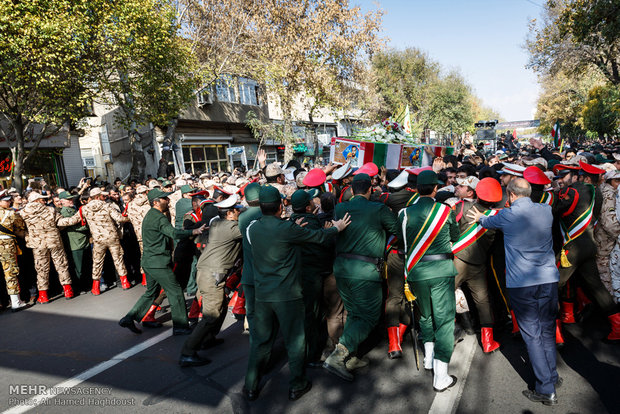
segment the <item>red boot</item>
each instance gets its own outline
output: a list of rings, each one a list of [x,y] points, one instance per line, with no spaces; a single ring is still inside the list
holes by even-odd
[[[100,280],[93,280],[93,284],[92,286],[91,293],[94,295],[99,295],[101,294],[100,289]]]
[[[127,281],[127,276],[120,276],[121,285],[123,290],[127,290],[131,288],[132,287],[128,280]]]
[[[400,323],[399,326],[399,336],[400,344],[402,344],[406,330],[408,325]]]
[[[612,330],[611,331],[607,338],[609,340],[620,340],[620,313],[616,313],[609,316],[608,315],[609,322],[610,320]]]
[[[493,328],[489,327],[481,327],[481,340],[484,353],[490,353],[496,351],[501,345],[493,339]]]
[[[586,306],[592,303],[583,290],[584,289],[578,288],[577,289],[576,295],[577,301],[577,312],[580,313],[583,311]]]
[[[236,316],[243,316],[246,314],[245,303],[245,298],[243,294],[239,294],[241,295],[238,295],[237,300],[234,307],[232,309],[232,313]]]
[[[515,312],[511,310],[510,313],[511,313],[512,325],[512,333],[513,335],[519,333],[520,330],[519,329],[518,323],[516,317],[514,313]]]
[[[63,285],[64,295],[67,300],[68,300],[74,297],[74,293],[70,284],[65,284],[67,285]]]
[[[157,328],[162,326],[162,324],[156,320],[154,316],[157,309],[157,305],[151,305],[151,306],[146,314],[142,319],[141,322],[143,326],[151,328]]]
[[[574,314],[574,303],[572,302],[560,302],[561,314],[560,318],[562,323],[567,324],[577,323],[576,322]]]
[[[146,274],[144,273],[142,273],[142,280],[141,284],[146,287],[147,285]]]
[[[201,308],[199,304],[199,302],[195,297],[191,305],[188,315],[188,319],[192,320],[197,321],[199,317]]]
[[[561,347],[563,346],[565,341],[562,334],[561,329],[561,323],[562,323],[560,319],[557,319],[556,322],[556,346]]]
[[[38,302],[42,304],[50,303],[49,302],[48,296],[47,294],[47,290],[41,290],[40,289],[39,294],[37,301]]]
[[[389,348],[388,353],[388,358],[392,359],[402,358],[402,349],[400,343],[400,334],[399,327],[396,326],[392,327],[388,327]]]

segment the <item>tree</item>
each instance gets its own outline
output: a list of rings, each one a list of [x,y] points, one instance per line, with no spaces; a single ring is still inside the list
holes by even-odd
[[[530,54],[529,67],[540,73],[556,74],[562,72],[570,76],[578,75],[593,68],[603,74],[608,81],[614,85],[620,84],[620,2],[606,0],[548,0],[540,23],[535,20],[530,24],[530,35],[526,42],[526,46]]]
[[[14,163],[12,174],[13,184],[20,192],[23,186],[22,177],[25,165],[36,153],[42,140],[54,135],[64,127],[68,128],[71,122],[83,117],[92,97],[91,85],[99,66],[96,58],[99,15],[95,12],[98,2],[82,0],[0,0],[0,137],[8,143]],[[27,150],[26,143],[32,144]]]
[[[424,124],[430,128],[442,134],[455,133],[460,134],[470,129],[474,121],[471,90],[459,73],[455,72],[450,72],[449,74],[433,84],[429,92],[429,100],[428,105],[422,116]]]
[[[351,103],[341,101],[345,90],[358,87],[355,83],[358,75],[364,68],[365,56],[370,56],[380,43],[377,37],[380,21],[380,13],[362,14],[359,7],[350,8],[348,0],[265,0],[252,16],[249,23],[253,44],[248,53],[247,70],[258,80],[265,84],[271,96],[279,103],[283,118],[283,131],[286,143],[285,159],[293,158],[292,145],[294,141],[292,130],[295,102],[303,95],[307,95],[307,105],[318,107],[327,105],[344,106]]]
[[[196,79],[192,72],[195,65],[188,40],[176,35],[179,28],[175,9],[167,0],[125,0],[114,2],[105,2],[102,12],[105,18],[101,28],[103,34],[101,56],[106,65],[98,84],[101,100],[107,104],[119,106],[116,122],[127,130],[132,156],[131,179],[144,180],[146,162],[144,147],[152,142],[152,134],[142,134],[138,132],[139,126],[151,123],[167,131],[167,137],[173,135],[176,124],[176,118],[189,102],[197,86]]]
[[[617,87],[611,86],[596,86],[588,93],[588,100],[584,103],[582,111],[583,124],[586,129],[597,133],[600,140],[606,136],[610,137],[616,134],[620,121],[620,94]]]

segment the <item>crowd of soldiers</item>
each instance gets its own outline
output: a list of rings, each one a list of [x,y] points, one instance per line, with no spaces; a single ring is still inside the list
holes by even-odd
[[[527,181],[532,202],[550,205],[554,215],[553,237],[560,279],[555,343],[563,345],[562,324],[579,323],[594,307],[607,317],[612,328],[606,340],[620,341],[620,204],[620,148],[613,144],[591,143],[569,147],[562,152],[533,139],[529,143],[493,152],[467,144],[454,155],[435,156],[431,166],[395,171],[367,163],[356,169],[349,164],[310,168],[297,162],[266,164],[263,151],[258,154],[256,170],[193,176],[189,174],[126,184],[119,182],[102,187],[85,180],[72,189],[30,189],[22,196],[11,189],[0,192],[0,256],[13,312],[28,307],[19,285],[29,288],[30,302],[49,303],[50,256],[67,300],[80,291],[100,295],[113,282],[128,290],[133,283],[147,286],[144,295],[118,324],[134,332],[162,326],[155,315],[166,296],[170,302],[174,335],[189,335],[181,351],[180,366],[199,366],[211,361],[198,353],[222,342],[217,336],[230,305],[244,323],[244,332],[251,337],[244,391],[248,399],[256,400],[278,331],[284,338],[290,366],[290,400],[298,399],[312,388],[304,370],[321,367],[349,382],[368,362],[364,355],[368,338],[387,331],[389,359],[402,358],[402,342],[409,331],[424,345],[423,368],[433,372],[433,387],[438,393],[452,387],[458,380],[447,371],[455,343],[464,335],[475,335],[479,328],[482,351],[490,354],[501,347],[494,333],[506,326],[516,336],[520,327],[506,292],[504,236],[501,231],[486,229],[478,223],[478,215],[492,216],[511,205],[506,189],[515,178]],[[34,256],[36,290],[25,271],[27,249]],[[188,313],[185,294],[192,299]],[[105,261],[108,250],[112,264]]]

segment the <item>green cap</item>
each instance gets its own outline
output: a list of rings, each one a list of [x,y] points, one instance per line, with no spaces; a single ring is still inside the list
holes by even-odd
[[[172,183],[168,180],[166,180],[162,182],[162,187],[167,187],[172,185]]]
[[[417,181],[417,185],[434,185],[438,184],[438,179],[437,175],[434,171],[430,170],[421,171],[418,175]]]
[[[560,163],[560,161],[555,159],[552,159],[547,162],[547,167],[549,171],[552,171],[554,166]]]
[[[371,182],[371,179],[369,175],[364,173],[360,173],[360,174],[355,175],[353,179],[353,182],[360,182],[364,181]]]
[[[165,178],[161,177],[158,177],[157,180],[158,181],[161,183],[161,182],[165,181]]]
[[[247,185],[244,190],[244,194],[246,201],[251,202],[249,201],[254,201],[259,199],[259,195],[261,188],[260,184],[256,182],[254,182]]]
[[[152,188],[148,193],[148,201],[151,202],[156,199],[166,197],[173,193],[174,192],[165,192],[160,189],[161,188]]]
[[[58,195],[59,199],[67,199],[67,200],[76,198],[77,196],[78,195],[73,195],[71,194],[67,191],[63,191]]]
[[[304,208],[308,205],[312,198],[310,193],[309,193],[304,190],[297,190],[291,195],[291,200],[292,208],[296,210]]]
[[[281,201],[281,196],[279,190],[275,187],[269,185],[265,185],[260,188],[259,197],[259,203],[275,203]]]
[[[185,194],[194,192],[194,190],[191,186],[187,185],[182,185],[180,188],[182,194]]]

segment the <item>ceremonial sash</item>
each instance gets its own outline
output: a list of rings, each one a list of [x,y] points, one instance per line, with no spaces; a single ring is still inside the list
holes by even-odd
[[[550,206],[553,206],[554,201],[554,197],[553,193],[545,191],[542,196],[539,202],[541,204],[546,204]]]
[[[471,245],[480,238],[486,233],[488,229],[484,228],[480,223],[473,223],[470,227],[465,230],[456,243],[452,247],[452,251],[454,254],[458,253],[462,251]],[[486,210],[483,214],[488,217],[494,216],[499,213],[499,210]]]
[[[591,222],[593,217],[593,209],[595,201],[595,190],[592,185],[592,199],[590,204],[587,210],[582,214],[567,228],[563,221],[560,219],[560,227],[563,238],[563,247],[569,242],[575,239],[584,233],[588,226]]]
[[[419,199],[419,193],[415,192],[413,195],[408,201],[406,205],[406,207],[408,207],[416,203]]]
[[[324,193],[325,192],[331,192],[333,191],[333,187],[332,183],[328,182],[326,182],[322,185]]]
[[[450,208],[443,204],[439,203],[435,203],[429,215],[425,221],[422,227],[416,236],[407,254],[406,268],[408,273],[414,267],[423,256],[436,238],[447,221],[450,214]]]
[[[190,214],[191,216],[195,221],[197,223],[201,221],[201,210],[197,211],[199,212],[191,212]]]

